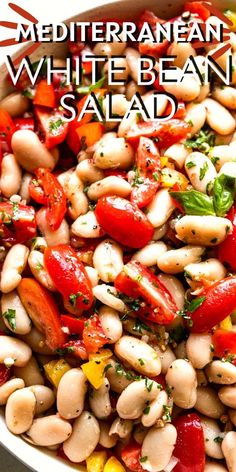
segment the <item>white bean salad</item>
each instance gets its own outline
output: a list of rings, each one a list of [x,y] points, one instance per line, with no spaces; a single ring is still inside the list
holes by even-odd
[[[54,74],[52,85],[48,84],[43,71],[33,87],[24,73],[14,90],[0,102],[0,261],[1,265],[0,372],[0,405],[5,407],[5,421],[9,431],[35,446],[54,449],[59,459],[85,467],[86,472],[236,472],[236,207],[235,200],[236,170],[236,12],[226,11],[233,24],[229,40],[233,63],[232,82],[226,87],[215,73],[208,84],[190,74],[179,84],[160,85],[158,78],[152,86],[137,85],[137,58],[151,51],[158,71],[159,58],[168,53],[176,56],[174,65],[180,69],[191,54],[201,68],[212,47],[195,48],[192,44],[171,43],[131,45],[125,42],[69,43],[71,58],[82,57],[86,52],[108,56],[122,54],[116,65],[125,81],[125,86],[108,84],[106,63],[100,67],[100,80],[91,86],[91,63],[84,61],[82,86],[66,85],[63,73]],[[147,107],[155,91],[170,92],[178,101],[178,110],[169,121],[144,121],[138,112],[114,122],[98,121],[91,113],[70,122],[64,121],[59,99],[67,92],[75,92],[78,114],[91,90],[105,112],[104,94],[109,91],[113,93],[112,111],[115,116],[124,117],[134,93],[138,91]],[[200,1],[185,4],[183,15],[171,20],[215,24],[217,20]],[[152,12],[145,11],[139,20],[141,26],[145,20],[154,28],[156,22],[165,23]],[[159,115],[165,115],[170,105],[163,97],[158,109]],[[221,69],[226,68],[226,57],[220,56],[219,61]],[[63,59],[56,59],[57,67],[65,65]]]

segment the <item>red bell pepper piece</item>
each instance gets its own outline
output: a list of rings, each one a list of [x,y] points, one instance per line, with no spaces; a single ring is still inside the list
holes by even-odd
[[[95,353],[108,342],[108,339],[105,334],[102,328],[101,322],[96,314],[93,315],[93,316],[86,321],[83,333],[83,339],[85,347],[88,353]]]
[[[209,18],[210,14],[210,12],[205,5],[204,6],[202,1],[194,1],[192,2],[187,2],[184,6],[184,11],[188,11],[193,14],[195,14],[204,21],[205,21]]]
[[[50,149],[62,143],[66,138],[68,130],[68,122],[65,121],[63,117],[63,113],[58,110],[53,111],[48,111],[41,107],[35,107],[35,115],[37,119],[39,127],[39,130],[44,140],[44,143],[47,148]]]
[[[144,470],[139,461],[141,457],[141,450],[142,446],[134,441],[133,439],[131,442],[126,445],[125,446],[122,450],[121,453],[121,457],[125,465],[130,471],[137,472],[143,472]]]
[[[17,288],[18,293],[22,303],[33,322],[38,329],[44,333],[46,340],[46,344],[53,350],[55,350],[62,347],[66,341],[66,337],[62,330],[58,308],[50,292],[49,292],[34,279],[28,278],[23,278]]]
[[[115,287],[120,291],[134,298],[141,297],[146,301],[148,305],[154,308],[155,320],[150,320],[157,323],[166,325],[172,322],[176,315],[177,307],[170,294],[168,291],[156,276],[144,266],[136,261],[131,261],[125,265],[122,272],[117,277],[115,281]]]
[[[56,288],[62,294],[66,308],[71,312],[75,314],[79,314],[85,310],[87,311],[92,306],[93,300],[92,286],[87,274],[75,251],[71,247],[63,244],[52,247],[45,248],[44,257],[46,268],[51,277]]]
[[[173,452],[173,456],[180,460],[179,461],[174,468],[172,472],[204,472],[205,462],[205,451],[203,431],[201,424],[200,419],[195,413],[191,413],[180,417],[174,420],[173,423],[177,431],[177,439],[174,451]]]
[[[233,228],[232,232],[229,233],[227,237],[218,247],[218,255],[219,259],[223,264],[227,264],[235,273],[236,269],[236,205],[234,205],[230,210],[227,215],[227,218],[232,222]]]
[[[144,213],[135,205],[127,200],[126,199],[114,196],[107,196],[99,199],[95,210],[96,218],[104,231],[121,244],[134,248],[139,248],[145,246],[151,239],[153,235],[154,229]]]
[[[165,122],[154,122],[150,121],[137,123],[133,125],[130,129],[127,134],[127,140],[132,144],[137,146],[139,139],[143,136],[151,138],[158,138],[158,146],[162,146],[166,148],[179,141],[187,137],[188,134],[191,129],[191,125],[190,124],[178,119],[171,119]]]
[[[85,318],[77,318],[67,315],[61,315],[61,320],[62,326],[68,328],[69,332],[69,334],[77,334],[82,336],[83,331],[86,320]]]
[[[88,358],[88,354],[83,341],[81,340],[70,340],[62,346],[62,350],[65,350],[65,353],[66,357],[73,357],[80,360],[87,360]]]
[[[104,132],[104,126],[102,123],[96,122],[90,122],[92,123],[83,124],[76,128],[76,132],[79,136],[79,140],[83,149],[91,146],[100,140]]]
[[[14,122],[16,132],[18,130],[30,130],[34,131],[35,124],[34,122],[34,118],[32,117],[28,117],[26,118],[16,118],[13,120]]]
[[[14,122],[8,112],[3,109],[0,108],[0,138],[3,144],[5,141],[10,151],[11,149],[11,142],[12,136],[16,130]]]
[[[48,84],[46,79],[42,79],[37,85],[36,88],[36,92],[33,100],[33,104],[39,106],[43,106],[49,108],[55,108],[56,106],[56,99],[53,84]]]
[[[14,204],[10,202],[0,202],[0,234],[2,243],[10,245],[18,243],[22,243],[27,241],[35,236],[36,230],[35,211],[33,207],[21,204]]]
[[[42,186],[44,194],[46,198],[47,205],[46,216],[48,222],[50,226],[53,231],[58,229],[64,217],[67,210],[66,201],[66,197],[64,193],[63,189],[60,183],[56,177],[47,169],[40,168],[35,170],[35,174],[40,186]]]
[[[221,280],[215,283],[203,291],[197,302],[199,306],[193,312],[187,311],[192,320],[192,326],[191,331],[197,333],[205,332],[210,330],[231,314],[236,307],[236,276],[232,276]]]
[[[0,387],[6,383],[9,379],[11,374],[11,369],[5,366],[5,364],[0,364]]]
[[[218,329],[213,333],[212,337],[212,341],[214,348],[214,356],[222,358],[222,357],[226,357],[228,355],[236,355],[236,333],[232,331],[228,331],[223,329]]]
[[[130,198],[132,203],[136,204],[140,209],[148,205],[151,201],[160,185],[159,179],[160,177],[160,160],[159,153],[155,145],[151,139],[142,137],[140,139],[136,157],[136,163],[135,178],[133,183],[133,187]]]

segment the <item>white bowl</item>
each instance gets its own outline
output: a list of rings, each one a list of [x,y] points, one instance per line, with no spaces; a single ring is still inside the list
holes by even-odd
[[[132,18],[133,22],[145,8],[154,11],[159,17],[170,18],[176,16],[181,10],[182,6],[186,3],[186,0],[136,0],[132,2],[129,0],[111,0],[111,2],[102,5],[98,7],[85,9],[84,4],[81,8],[78,1],[78,15],[65,21],[89,21],[106,17],[118,17],[122,19]],[[5,424],[4,415],[4,410],[0,408],[0,444],[19,460],[35,472],[67,472],[75,470],[78,472],[84,472],[84,468],[77,465],[73,466],[66,462],[57,458],[55,454],[43,448],[37,448],[30,445],[19,437],[14,435],[9,432]],[[30,57],[35,61],[45,54],[48,55],[53,54],[58,57],[65,57],[65,43],[53,44],[44,44]],[[230,8],[235,9],[235,0],[213,0],[212,3],[220,9]],[[4,78],[0,85],[0,100],[9,93],[10,87]],[[3,65],[0,69],[0,77],[6,76],[6,69]],[[23,45],[22,52],[27,47]],[[65,16],[66,14],[66,3],[65,5]]]

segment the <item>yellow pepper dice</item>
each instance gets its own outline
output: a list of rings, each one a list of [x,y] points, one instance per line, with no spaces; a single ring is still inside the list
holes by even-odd
[[[99,389],[102,386],[104,377],[104,370],[106,366],[106,362],[105,362],[101,360],[92,360],[82,365],[81,367],[84,373],[88,380],[92,385],[95,389]]]
[[[71,366],[63,359],[59,359],[61,360],[53,360],[48,363],[44,365],[44,368],[46,376],[51,383],[57,388],[62,377],[65,373],[71,369]]]
[[[172,188],[175,184],[179,184],[180,190],[185,191],[189,183],[188,179],[180,172],[177,171],[173,169],[168,168],[164,168],[161,172],[161,180],[160,178],[162,188]]]
[[[94,354],[90,354],[89,356],[89,360],[100,361],[105,361],[112,357],[113,354],[111,350],[107,349],[101,349],[101,350]]]
[[[236,12],[235,12],[231,10],[228,9],[224,11],[224,15],[229,19],[231,20],[232,24],[233,25],[229,26],[230,30],[234,32],[236,32]]]
[[[107,453],[104,451],[100,451],[102,452],[93,452],[86,460],[87,472],[103,472],[104,468],[107,458]]]
[[[106,463],[104,468],[104,472],[125,472],[125,469],[121,463],[113,456],[111,457],[110,457]]]
[[[232,329],[232,324],[231,317],[229,316],[227,316],[224,320],[220,322],[220,328],[225,329],[223,330],[231,331]]]

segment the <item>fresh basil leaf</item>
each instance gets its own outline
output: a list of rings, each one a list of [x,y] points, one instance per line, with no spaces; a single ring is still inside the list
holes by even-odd
[[[213,203],[216,215],[224,217],[233,204],[234,200],[235,188],[235,178],[225,174],[221,174],[220,176],[215,179],[213,187]]]
[[[192,300],[188,305],[187,310],[192,313],[193,312],[202,305],[203,301],[204,302],[206,298],[207,297],[203,296]]]
[[[170,192],[170,194],[174,199],[180,203],[187,215],[196,215],[200,216],[209,215],[215,215],[213,204],[213,199],[205,194],[194,190],[189,190],[191,191]]]

